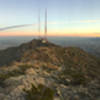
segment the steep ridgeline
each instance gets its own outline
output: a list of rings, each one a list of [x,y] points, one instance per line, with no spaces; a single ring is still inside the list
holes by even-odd
[[[54,44],[49,43],[43,44],[41,40],[33,40],[28,43],[23,44],[18,47],[13,47],[3,50],[0,51],[0,66],[6,65],[10,64],[15,61],[21,61],[23,57],[25,54],[25,53],[29,52],[31,55],[31,51],[35,51],[36,48],[42,47],[45,46],[43,47],[48,46],[46,47],[50,46],[54,46]]]
[[[27,43],[23,44],[18,47],[14,47],[6,49],[7,50],[0,51],[0,100],[99,100],[100,94],[100,84],[99,86],[100,80],[100,60],[84,51],[82,49],[74,47],[69,47],[65,48],[51,43],[49,42],[44,43],[40,40],[35,40],[35,39]],[[42,92],[42,98],[44,99],[39,99],[41,95],[42,88],[44,88],[45,88],[45,92],[44,89],[43,90],[45,95],[44,97]],[[49,96],[53,98],[49,99]],[[30,85],[33,84],[32,86]],[[37,87],[38,89],[35,88]]]

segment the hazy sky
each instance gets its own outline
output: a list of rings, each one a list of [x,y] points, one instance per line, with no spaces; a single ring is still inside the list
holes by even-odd
[[[0,0],[0,36],[5,36],[28,35],[38,35],[37,31],[38,15],[38,10],[40,7],[41,11],[41,34],[43,34],[44,30],[43,31],[44,25],[44,11],[46,7],[48,10],[48,33],[49,35],[68,36],[100,36],[100,0]],[[26,27],[21,27],[21,26],[25,26]],[[17,28],[13,28],[17,26]],[[7,30],[6,28],[7,26]]]

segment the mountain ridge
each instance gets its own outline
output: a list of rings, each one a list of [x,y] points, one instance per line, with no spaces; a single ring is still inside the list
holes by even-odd
[[[89,54],[83,50],[79,48],[73,47],[62,47],[58,45],[53,44],[49,42],[43,43],[42,40],[36,40],[36,39],[26,43],[25,43],[17,47],[8,48],[8,49],[1,51],[0,52],[0,65],[1,63],[0,72],[0,96],[6,100],[30,100],[34,98],[38,100],[43,100],[38,98],[41,94],[41,93],[42,92],[38,92],[36,88],[40,88],[41,91],[42,91],[40,87],[45,88],[51,93],[52,91],[52,96],[54,96],[54,100],[65,100],[96,100],[94,99],[99,100],[100,93],[99,89],[100,87],[99,82],[100,84],[100,75],[99,77],[100,69],[100,60],[93,56]],[[32,93],[33,91],[38,94],[35,95],[37,96],[33,96],[36,94]],[[44,94],[49,98],[50,98],[48,94]],[[0,100],[4,100],[2,99],[0,99]]]
[[[83,56],[85,53],[86,57],[87,55],[92,57],[93,59],[93,56],[91,55],[79,48],[73,47],[62,47],[49,42],[45,43],[41,43],[43,42],[41,40],[37,40],[35,39],[27,43],[21,44],[20,46],[16,47],[12,47],[4,50],[0,50],[0,62],[1,60],[0,65],[6,64],[4,63],[8,64],[13,61],[10,61],[10,59],[13,60],[18,61],[22,60],[20,58],[22,57],[24,53],[29,52],[31,55],[31,51],[32,52],[36,50],[38,51],[35,51],[41,54],[43,52],[44,52],[41,48],[44,48],[45,51],[45,48],[52,49],[52,48],[55,49],[55,54],[56,52],[56,50],[60,52],[57,53],[64,53],[66,48],[67,50],[71,55],[72,52],[74,57],[76,51],[76,54],[82,53],[80,55],[82,54]],[[4,60],[4,62],[2,58],[5,58]],[[5,60],[7,57],[9,59]],[[42,50],[40,52],[39,48],[40,49]]]

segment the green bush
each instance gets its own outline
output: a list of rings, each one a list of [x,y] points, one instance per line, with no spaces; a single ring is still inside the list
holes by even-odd
[[[38,85],[37,89],[33,84],[32,87],[30,90],[25,90],[24,88],[24,90],[26,94],[26,100],[54,100],[54,90],[52,90],[52,89],[41,84],[39,85]]]

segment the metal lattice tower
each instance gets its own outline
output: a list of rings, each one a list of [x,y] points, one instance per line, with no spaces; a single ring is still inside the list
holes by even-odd
[[[47,40],[47,7],[45,10],[45,30],[44,28],[45,32],[44,35],[44,39]]]
[[[38,19],[38,37],[40,38],[41,27],[40,26],[40,10],[39,8]]]
[[[40,14],[40,10],[39,8],[38,17],[38,35],[39,39],[41,39],[44,41],[42,42],[47,42],[47,9],[45,9],[45,15],[44,28],[44,35],[42,39],[40,34],[41,34],[41,23]]]

